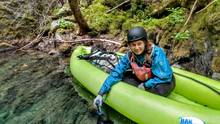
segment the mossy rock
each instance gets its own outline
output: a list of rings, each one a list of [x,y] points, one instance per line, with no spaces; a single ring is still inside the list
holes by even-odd
[[[72,13],[68,3],[64,4],[61,8],[58,7],[53,10],[52,15],[53,16],[55,17],[53,18],[59,18],[72,15]]]
[[[94,0],[92,6],[91,4],[88,8],[84,8],[83,7],[82,12],[84,16],[87,21],[87,22],[91,29],[94,29],[98,31],[99,32],[103,33],[108,31],[109,24],[111,23],[112,19],[109,15],[109,14],[104,13],[109,9],[101,3],[103,2],[99,0]]]
[[[212,61],[212,70],[215,72],[220,73],[220,65],[219,67],[220,63],[220,57],[214,57]]]
[[[113,20],[112,21],[114,22],[110,23],[109,29],[109,32],[114,36],[120,33],[122,28],[122,24],[126,21],[126,17],[122,15],[117,15],[119,16],[115,16],[117,17]]]
[[[173,51],[174,55],[175,58],[188,57],[190,56],[190,51],[192,44],[191,46],[192,42],[188,41],[183,41],[181,42],[180,42],[175,46]]]
[[[191,9],[195,1],[189,0],[177,0],[179,4],[183,7],[190,9]],[[196,8],[202,8],[206,6],[210,1],[208,0],[198,0],[196,6]]]
[[[213,33],[220,33],[220,12],[215,12],[217,13],[214,13],[208,16],[207,20],[208,26],[209,31]]]

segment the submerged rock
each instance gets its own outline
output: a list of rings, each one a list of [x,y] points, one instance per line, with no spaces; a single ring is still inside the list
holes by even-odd
[[[53,57],[46,55],[42,53],[26,53],[12,54],[12,55],[0,53],[0,115],[0,124],[16,124],[37,123],[60,124],[64,123],[67,124],[80,123],[84,124],[88,123],[89,124],[96,123],[96,118],[92,117],[88,109],[88,102],[84,99],[80,97],[71,84],[72,80],[69,76],[65,75],[63,70],[65,66],[62,66],[58,57]]]
[[[7,52],[0,52],[0,124],[69,124],[94,124],[101,123],[109,121],[110,122],[112,121],[117,124],[135,124],[133,122],[122,115],[118,113],[106,105],[103,105],[102,109],[106,113],[105,117],[100,118],[97,113],[92,106],[94,96],[82,87],[75,79],[71,77],[68,67],[69,60],[60,56],[49,55],[42,52],[37,52],[29,51],[27,52],[20,52],[15,54]]]

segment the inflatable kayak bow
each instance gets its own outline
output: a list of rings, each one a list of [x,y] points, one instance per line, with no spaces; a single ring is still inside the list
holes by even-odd
[[[164,97],[147,92],[130,85],[123,82],[120,82],[113,86],[110,92],[108,93],[104,102],[125,116],[134,121],[138,123],[147,124],[181,124],[192,123],[203,124],[201,123],[210,124],[220,124],[220,82],[213,80],[203,76],[186,71],[177,68],[173,68],[176,80],[176,86],[174,90],[168,97]],[[71,56],[70,65],[71,72],[76,79],[88,90],[96,96],[102,84],[108,75],[108,74],[100,69],[89,62],[85,60],[79,59],[78,56],[90,53],[91,51],[89,47],[79,46],[74,51]]]

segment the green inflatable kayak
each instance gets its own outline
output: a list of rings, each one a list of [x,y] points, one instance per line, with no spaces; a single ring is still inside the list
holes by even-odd
[[[139,89],[124,82],[120,82],[113,86],[111,90],[105,97],[104,102],[120,113],[132,120],[138,123],[145,124],[203,124],[220,124],[220,82],[211,79],[203,76],[186,71],[177,68],[173,68],[176,80],[176,86],[174,90],[168,97],[164,97],[147,92]],[[71,72],[76,79],[88,90],[96,96],[108,74],[100,69],[89,62],[85,60],[80,59],[76,56],[87,54],[91,52],[89,48],[84,46],[78,46],[72,54],[70,62],[70,66]]]

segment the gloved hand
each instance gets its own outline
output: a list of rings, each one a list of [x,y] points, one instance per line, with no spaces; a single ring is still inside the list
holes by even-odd
[[[143,90],[145,90],[145,88],[144,83],[142,83],[138,85],[138,89],[139,88]]]
[[[103,100],[103,99],[101,95],[97,95],[93,102],[94,107],[97,109],[98,109],[98,106],[102,106]]]

